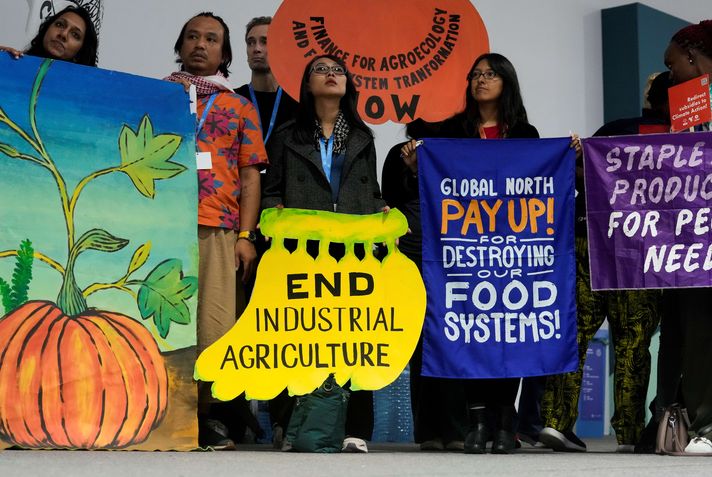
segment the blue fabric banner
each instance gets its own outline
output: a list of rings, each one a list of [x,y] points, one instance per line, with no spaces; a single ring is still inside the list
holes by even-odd
[[[423,235],[423,272],[428,298],[423,340],[423,376],[455,378],[493,378],[543,375],[574,371],[577,367],[574,232],[574,181],[575,155],[568,138],[527,140],[426,139],[418,149],[419,179]]]

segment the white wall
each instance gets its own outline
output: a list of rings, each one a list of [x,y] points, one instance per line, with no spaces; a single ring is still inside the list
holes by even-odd
[[[532,122],[543,136],[561,136],[573,131],[586,135],[593,133],[603,122],[603,102],[600,9],[632,3],[624,0],[473,0],[488,29],[492,51],[503,53],[512,60],[519,74],[526,106]],[[231,79],[236,86],[246,83],[249,77],[243,44],[244,26],[253,16],[274,14],[280,2],[276,0],[103,0],[105,7],[100,49],[100,67],[160,78],[175,69],[172,47],[181,26],[192,15],[203,10],[211,10],[223,17],[232,30],[234,55]],[[26,0],[0,0],[0,44],[21,47],[29,40],[24,31],[28,7]],[[644,0],[646,5],[692,22],[712,17],[709,0]],[[401,140],[403,127],[390,123],[375,128],[379,155],[382,161],[390,146]],[[413,9],[417,7],[418,0],[412,0]],[[661,52],[660,70],[664,69]]]

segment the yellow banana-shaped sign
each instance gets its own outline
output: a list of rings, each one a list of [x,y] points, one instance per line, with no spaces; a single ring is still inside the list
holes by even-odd
[[[406,366],[417,344],[425,315],[426,297],[424,286],[417,266],[398,250],[395,240],[407,232],[407,220],[398,210],[363,216],[297,209],[268,209],[263,212],[260,223],[263,234],[271,239],[271,247],[260,260],[254,289],[250,302],[234,327],[199,356],[195,369],[195,379],[213,382],[212,393],[218,399],[229,400],[245,392],[248,399],[271,399],[287,387],[290,394],[299,395],[312,392],[333,372],[341,385],[351,378],[351,389],[377,390],[393,382]],[[389,252],[381,261],[370,252],[375,243],[385,243]],[[344,244],[345,254],[337,260],[329,252],[329,244]],[[296,247],[285,247],[285,239],[296,239]]]

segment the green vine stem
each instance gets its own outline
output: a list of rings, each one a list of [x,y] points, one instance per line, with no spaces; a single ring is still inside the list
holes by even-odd
[[[76,187],[73,193],[69,203],[69,213],[71,217],[73,217],[77,201],[81,192],[88,183],[93,180],[104,175],[119,171],[121,170],[120,167],[111,167],[93,173],[87,176],[80,181]]]
[[[10,119],[2,108],[0,108],[0,122],[5,124],[16,133],[24,140],[34,149],[40,153],[40,148],[36,142],[25,133],[15,122]]]
[[[74,274],[74,260],[70,259],[58,297],[57,302],[58,307],[68,316],[76,316],[82,313],[88,309],[87,303],[81,291],[76,282]]]
[[[82,293],[85,299],[86,298],[95,293],[103,290],[116,289],[129,293],[135,300],[137,298],[137,294],[127,286],[137,286],[143,284],[143,281],[135,280],[128,281],[126,276],[112,283],[95,283],[85,289]]]
[[[37,127],[36,114],[39,93],[41,89],[42,84],[53,61],[50,59],[45,59],[42,63],[35,78],[30,99],[29,112],[29,117],[30,125],[34,138],[30,137],[23,129],[8,117],[4,110],[0,109],[0,122],[5,124],[15,132],[35,150],[42,158],[38,158],[25,154],[19,154],[12,156],[17,158],[30,161],[38,164],[49,170],[56,182],[59,190],[67,231],[68,238],[67,245],[70,252],[74,244],[74,228],[73,217],[70,213],[69,200],[66,184],[62,176],[57,169],[53,161],[47,152],[41,138]]]
[[[50,266],[64,276],[65,274],[65,270],[63,266],[56,261],[45,255],[40,252],[34,251],[33,257],[45,263]],[[5,251],[0,251],[0,258],[4,258],[8,257],[17,256],[17,250],[7,250]]]
[[[63,177],[47,152],[38,130],[36,114],[39,96],[42,86],[53,60],[47,59],[42,62],[34,81],[29,103],[29,123],[34,137],[30,137],[24,130],[8,117],[4,110],[0,109],[0,121],[12,129],[36,151],[41,158],[19,153],[11,156],[36,163],[48,169],[55,180],[58,188],[67,232],[68,263],[65,270],[55,262],[44,259],[48,257],[37,257],[62,273],[64,278],[57,301],[58,306],[66,313],[71,316],[79,314],[87,309],[87,305],[82,293],[76,283],[74,275],[74,261],[76,260],[75,245],[74,217],[66,184]]]
[[[36,112],[39,95],[43,81],[53,61],[48,59],[44,61],[41,65],[34,83],[30,99],[29,110],[29,117],[30,123],[37,146],[37,149],[40,154],[50,162],[51,162],[45,148],[38,131],[36,121]]]

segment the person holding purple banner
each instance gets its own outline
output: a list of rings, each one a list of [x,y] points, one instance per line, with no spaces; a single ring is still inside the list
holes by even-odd
[[[708,351],[712,340],[712,290],[708,288],[665,289],[659,359],[658,407],[663,408],[672,404],[680,398],[687,408],[691,423],[689,430],[692,439],[684,451],[690,454],[712,455],[712,377],[709,370],[712,365],[712,354]],[[681,83],[704,74],[712,74],[712,20],[705,20],[698,24],[685,27],[674,35],[665,53],[664,61],[669,70],[673,83]],[[681,375],[679,397],[677,382],[660,381],[660,376]],[[694,128],[700,131],[710,131],[710,123]]]
[[[549,377],[543,400],[543,408],[546,427],[540,434],[541,441],[556,451],[580,452],[586,450],[586,446],[572,430],[577,419],[584,364],[589,343],[606,318],[609,323],[615,358],[614,379],[615,412],[611,419],[618,443],[617,452],[633,452],[644,434],[645,404],[651,365],[649,350],[650,342],[659,322],[659,308],[660,292],[656,290],[634,290],[595,292],[591,291],[587,232],[586,207],[582,167],[577,173],[576,223],[575,227],[577,264],[577,339],[579,347],[579,368],[577,372]],[[593,136],[614,136],[669,132],[668,96],[669,76],[666,72],[650,78],[650,87],[645,99],[649,106],[644,108],[641,117],[621,119],[606,123]]]
[[[505,57],[496,53],[488,53],[476,58],[468,75],[465,110],[445,121],[440,132],[440,137],[493,139],[512,138],[539,138],[538,130],[529,123],[521,95],[517,74],[511,62]],[[464,445],[464,453],[479,454],[485,453],[488,440],[493,440],[492,453],[511,454],[516,448],[515,423],[516,419],[515,402],[520,382],[520,378],[503,378],[499,379],[465,379],[465,392],[467,401],[469,426]],[[417,157],[415,150],[417,143],[413,140],[401,147],[401,157],[412,173],[417,174]]]

